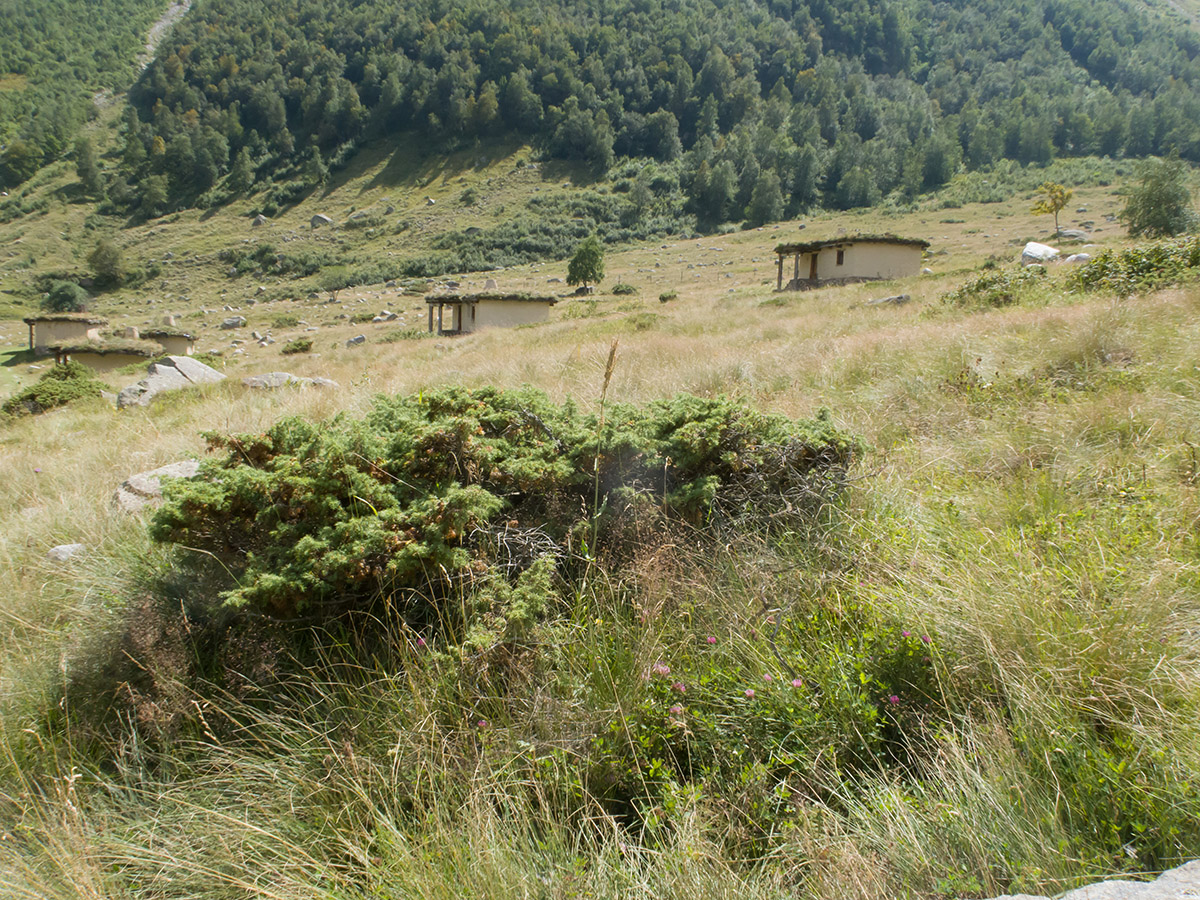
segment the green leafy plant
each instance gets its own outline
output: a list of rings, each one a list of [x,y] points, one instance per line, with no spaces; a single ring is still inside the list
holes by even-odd
[[[637,287],[631,284],[621,282],[614,285],[611,289],[611,293],[615,295],[634,295],[638,293]]]
[[[1177,235],[1192,229],[1197,219],[1192,203],[1192,196],[1187,184],[1188,168],[1179,158],[1164,160],[1148,160],[1142,164],[1139,174],[1139,183],[1131,192],[1121,215],[1131,236],[1163,237]]]
[[[281,353],[285,355],[291,355],[310,352],[314,341],[310,338],[297,338],[284,344],[281,349]]]
[[[598,238],[593,236],[588,238],[579,245],[569,263],[566,282],[570,285],[582,285],[586,287],[590,283],[600,283],[604,277],[604,253],[603,248]]]
[[[171,485],[171,498],[156,514],[150,531],[157,540],[186,546],[185,558],[199,565],[215,560],[236,577],[221,593],[227,603],[287,614],[329,604],[337,606],[384,596],[422,608],[451,587],[488,571],[497,560],[492,539],[498,529],[519,532],[568,555],[595,525],[592,552],[620,552],[618,520],[631,509],[691,522],[787,508],[797,514],[836,485],[858,452],[858,444],[824,417],[806,423],[760,414],[732,401],[683,395],[643,407],[613,406],[602,427],[569,403],[557,406],[537,390],[447,389],[430,394],[379,399],[364,420],[339,417],[324,425],[289,417],[260,434],[207,435],[211,449],[227,451],[223,459],[205,465],[199,478]]]
[[[81,312],[85,311],[89,297],[86,291],[75,282],[57,281],[51,287],[41,304],[43,309],[50,312]]]
[[[1136,291],[1176,282],[1200,274],[1200,238],[1188,238],[1135,247],[1119,251],[1107,250],[1074,270],[1068,280],[1071,285],[1082,290],[1109,290],[1126,297]]]
[[[942,303],[963,308],[994,308],[1014,304],[1045,277],[1045,271],[1040,265],[1004,270],[990,270],[953,291],[942,294]]]
[[[94,371],[79,362],[69,361],[64,364],[55,366],[44,374],[37,383],[19,392],[4,402],[0,409],[7,416],[18,417],[26,415],[36,415],[79,399],[98,397],[108,386],[96,379]]]

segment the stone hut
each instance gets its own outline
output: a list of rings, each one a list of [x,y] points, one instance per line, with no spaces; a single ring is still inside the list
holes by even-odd
[[[843,284],[863,281],[909,277],[919,274],[924,251],[930,246],[928,241],[890,235],[855,235],[823,240],[785,244],[776,247],[777,263],[777,290],[805,290],[832,284]],[[785,283],[785,260],[792,259],[791,279]]]
[[[472,294],[444,294],[427,297],[429,332],[440,334],[465,334],[489,327],[514,327],[548,320],[550,307],[557,303],[557,297],[518,293],[484,292]]]
[[[167,354],[177,356],[190,356],[194,354],[195,348],[195,335],[178,330],[162,329],[141,332],[141,337],[155,342],[163,346]]]
[[[107,319],[87,313],[48,313],[22,319],[29,327],[29,349],[40,355],[50,354],[52,345],[66,343],[100,341],[100,329],[108,324]]]
[[[70,360],[86,365],[99,373],[106,373],[134,363],[141,363],[167,355],[164,347],[157,342],[146,340],[113,339],[109,340],[62,342],[47,348],[55,357],[56,364],[63,364]]]

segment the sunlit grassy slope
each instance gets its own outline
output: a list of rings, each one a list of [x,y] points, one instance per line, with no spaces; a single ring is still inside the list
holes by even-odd
[[[999,202],[954,205],[929,197],[913,211],[826,214],[756,230],[609,249],[604,287],[626,281],[637,294],[561,300],[547,324],[450,338],[423,337],[425,298],[377,284],[309,298],[310,283],[230,278],[217,252],[266,240],[382,254],[411,252],[441,229],[497,220],[536,191],[581,191],[570,173],[514,164],[529,151],[513,153],[482,164],[468,155],[439,163],[382,150],[298,208],[255,230],[239,208],[182,215],[123,230],[64,200],[4,227],[0,284],[15,316],[32,308],[22,286],[30,272],[79,265],[97,234],[113,234],[133,261],[166,260],[154,282],[97,301],[115,324],[147,324],[169,311],[225,355],[227,382],[122,413],[97,400],[3,426],[0,439],[0,887],[12,897],[950,897],[1057,891],[1102,874],[1159,868],[1200,853],[1197,554],[1200,289],[1191,284],[1119,298],[1071,291],[1061,266],[1009,308],[965,311],[939,300],[990,261],[1007,267],[1027,239],[1050,239],[1051,220],[1029,214],[1035,172]],[[125,475],[205,452],[202,431],[259,433],[284,416],[359,416],[378,393],[426,393],[442,385],[533,387],[595,410],[613,340],[619,341],[607,402],[641,402],[682,392],[732,395],[760,409],[803,418],[824,408],[868,447],[839,502],[805,533],[747,533],[712,544],[703,529],[650,536],[629,564],[564,587],[532,644],[514,656],[472,649],[449,633],[414,633],[384,614],[309,631],[313,623],[182,615],[170,555],[109,500]],[[862,696],[882,706],[890,757],[841,769],[784,725],[798,708],[837,733],[835,692],[788,694],[813,671],[841,673],[852,694],[866,650],[890,645],[911,649],[933,679],[925,695]],[[883,230],[931,240],[927,276],[797,294],[775,294],[772,247],[784,240]],[[1087,229],[1092,251],[1126,242],[1118,224],[1121,176],[1107,162],[1099,180],[1079,185],[1062,225]],[[455,277],[467,287],[564,292],[562,260]],[[250,392],[237,376],[281,369],[336,379],[338,390]],[[391,207],[411,224],[401,233],[344,228],[351,213]],[[227,305],[279,342],[265,347],[217,329]],[[711,771],[688,771],[686,754],[702,755],[701,733],[728,753]],[[803,778],[773,741],[780,733],[819,761]],[[10,351],[0,372],[4,388],[39,374]],[[68,565],[46,559],[48,548],[75,541],[87,549]],[[278,348],[300,334],[314,337],[313,353],[283,357]],[[15,317],[0,324],[5,346],[19,348],[26,329]],[[354,324],[342,317],[390,308],[397,322]],[[51,198],[72,179],[50,172],[38,189]],[[328,212],[336,227],[311,231],[313,213]],[[911,303],[873,306],[868,300],[904,293]],[[720,708],[703,731],[687,715]],[[653,681],[664,665],[685,690]],[[483,199],[467,208],[457,200],[469,186]]]

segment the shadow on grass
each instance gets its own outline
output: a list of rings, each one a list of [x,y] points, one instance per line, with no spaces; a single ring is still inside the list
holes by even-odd
[[[7,349],[0,349],[0,367],[10,368],[35,362],[39,358],[34,351],[24,348],[11,348]]]

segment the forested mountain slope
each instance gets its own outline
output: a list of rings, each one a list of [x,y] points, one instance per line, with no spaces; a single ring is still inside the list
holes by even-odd
[[[1004,157],[1035,164],[1068,154],[1142,155],[1173,153],[1200,161],[1200,105],[1197,101],[1200,37],[1184,21],[1123,0],[988,0],[970,4],[933,0],[743,2],[628,0],[576,3],[417,0],[403,5],[345,0],[206,0],[179,25],[131,94],[124,149],[124,178],[113,193],[117,204],[154,213],[180,204],[211,203],[254,183],[276,182],[275,200],[286,203],[318,184],[366,138],[390,135],[459,147],[510,131],[535,138],[551,157],[586,160],[602,172],[620,155],[681,161],[673,172],[702,225],[746,217],[763,221],[819,203],[845,209],[937,187],[961,165],[983,168]]]
[[[152,23],[167,6],[167,0],[55,0],[6,0],[0,4],[0,150],[0,183],[9,185],[24,180],[44,162],[55,159],[67,149],[78,126],[88,113],[90,93],[103,89],[125,90],[135,76],[135,58],[144,45]]]

